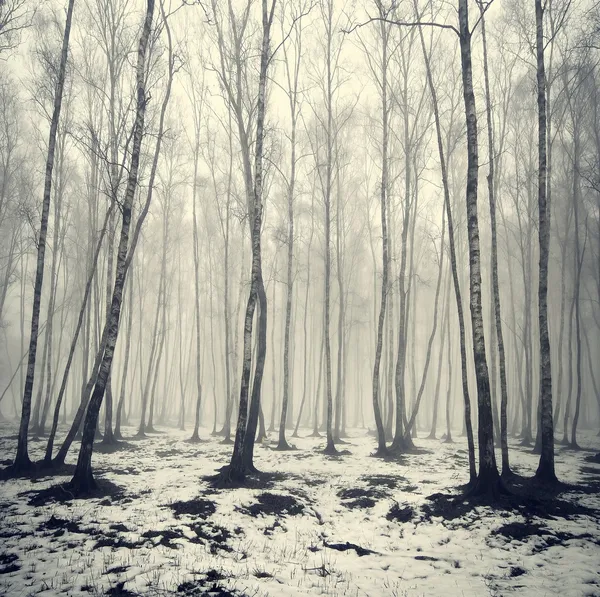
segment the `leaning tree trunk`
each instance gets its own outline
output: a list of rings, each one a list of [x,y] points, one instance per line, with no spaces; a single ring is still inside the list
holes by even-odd
[[[63,91],[65,82],[69,43],[74,5],[74,0],[69,0],[61,52],[61,58],[57,78],[54,100],[54,104],[49,136],[48,149],[45,172],[45,176],[41,223],[38,239],[38,251],[32,311],[31,328],[27,371],[24,390],[16,456],[12,467],[15,474],[31,469],[31,462],[28,453],[28,431],[31,413],[31,406],[35,369],[41,298],[43,282],[47,231],[48,223],[57,132],[62,104]]]
[[[67,361],[60,386],[54,411],[52,424],[46,448],[44,460],[45,464],[50,464],[52,460],[53,445],[58,425],[60,410],[64,396],[71,367],[79,336],[84,320],[87,305],[97,267],[98,259],[104,237],[106,233],[108,220],[114,206],[113,202],[107,212],[104,223],[95,251],[92,263],[92,268],[89,273],[80,310]]]
[[[480,255],[479,231],[477,206],[478,180],[478,142],[477,117],[472,78],[471,39],[468,17],[468,0],[459,0],[459,32],[463,86],[463,92],[467,131],[467,150],[468,154],[466,198],[470,268],[469,273],[470,303],[474,358],[478,400],[478,420],[479,474],[472,493],[496,495],[503,488],[496,464],[494,449],[493,424],[489,377],[486,356],[482,309]]]
[[[139,42],[136,73],[137,99],[130,167],[125,196],[121,207],[122,215],[122,223],[115,268],[116,272],[110,311],[107,315],[106,327],[107,331],[107,341],[97,378],[87,411],[77,465],[70,485],[73,492],[79,494],[91,491],[96,487],[91,464],[93,444],[100,409],[110,374],[118,334],[123,290],[127,272],[133,253],[128,254],[131,221],[133,201],[138,182],[138,173],[147,101],[146,90],[146,59],[154,9],[154,0],[147,0],[146,14]],[[169,66],[170,74],[165,101],[163,103],[160,118],[159,131],[149,184],[148,197],[151,197],[164,123],[164,118],[172,80],[171,50],[169,56]],[[136,229],[137,234],[147,210],[140,215]],[[131,245],[131,252],[135,249],[136,236]],[[165,19],[165,27],[170,39],[168,26]]]
[[[548,482],[556,482],[554,465],[554,435],[552,397],[551,356],[547,311],[549,246],[550,240],[550,214],[547,208],[546,192],[547,188],[547,148],[546,127],[547,123],[546,108],[546,81],[544,59],[543,9],[541,0],[535,0],[536,26],[537,88],[538,123],[538,204],[539,218],[538,229],[540,254],[539,259],[538,310],[540,346],[540,390],[542,431],[541,436],[541,453],[536,478]]]
[[[438,320],[438,311],[440,292],[442,284],[445,243],[445,213],[443,211],[441,244],[440,248],[438,276],[436,286],[434,302],[433,322],[431,331],[427,346],[426,359],[420,384],[414,404],[411,416],[406,425],[404,432],[404,437],[403,442],[408,446],[412,430],[414,426],[424,391],[431,359],[432,349],[437,330]]]
[[[427,78],[432,100],[436,130],[436,134],[444,194],[444,201],[448,227],[448,235],[450,251],[450,259],[459,325],[459,330],[463,399],[465,415],[464,419],[467,434],[469,461],[470,485],[476,481],[476,471],[474,441],[471,418],[471,406],[468,385],[466,351],[466,338],[462,298],[458,273],[453,217],[450,201],[449,183],[442,137],[440,116],[437,95],[432,76],[429,57],[425,45],[424,37],[421,28],[419,28],[422,49],[426,68]],[[415,2],[415,12],[417,7]]]

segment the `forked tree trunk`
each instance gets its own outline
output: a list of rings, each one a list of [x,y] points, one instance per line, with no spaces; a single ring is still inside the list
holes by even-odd
[[[478,183],[478,142],[477,117],[472,78],[471,37],[468,15],[468,0],[459,0],[459,32],[464,100],[467,131],[467,150],[468,154],[466,199],[469,248],[469,273],[470,303],[473,345],[478,402],[478,423],[479,469],[477,481],[472,490],[474,494],[489,494],[495,496],[503,487],[496,465],[494,449],[493,424],[489,378],[486,356],[482,309],[480,251],[477,203]]]
[[[246,310],[244,328],[243,360],[239,408],[234,447],[229,467],[226,473],[230,481],[239,482],[244,480],[247,473],[254,472],[253,452],[260,407],[261,390],[266,352],[267,312],[267,298],[264,285],[262,271],[261,236],[263,205],[263,167],[264,127],[266,104],[266,89],[269,64],[271,60],[270,45],[270,35],[276,1],[272,2],[270,10],[267,5],[267,0],[262,0],[262,41],[261,50],[258,99],[256,113],[256,140],[254,160],[254,180],[250,180],[248,171],[246,178],[252,251],[251,285]],[[250,405],[248,401],[250,390],[253,321],[257,303],[259,308],[258,321],[258,347]],[[249,161],[248,154],[245,159]]]

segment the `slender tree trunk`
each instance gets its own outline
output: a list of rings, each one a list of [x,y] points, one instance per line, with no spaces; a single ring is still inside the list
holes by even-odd
[[[404,433],[405,435],[404,442],[407,446],[410,439],[411,432],[414,426],[424,391],[431,358],[433,344],[437,330],[438,320],[439,297],[442,284],[445,246],[445,212],[443,212],[442,225],[442,232],[439,256],[439,263],[438,274],[435,293],[432,330],[428,342],[425,362],[420,384],[413,407],[411,416],[407,423]]]
[[[470,484],[474,483],[477,475],[476,471],[474,441],[471,418],[471,407],[468,384],[466,352],[466,338],[463,306],[459,280],[453,219],[450,198],[449,184],[446,163],[446,159],[443,144],[437,94],[432,77],[429,56],[426,49],[422,28],[419,27],[419,31],[426,69],[428,83],[431,94],[435,120],[437,141],[444,193],[444,201],[448,227],[448,233],[450,252],[450,260],[458,315],[461,363],[462,384],[464,407],[464,418],[467,435],[469,460]]]
[[[256,115],[256,141],[254,159],[254,177],[252,189],[248,178],[246,191],[249,198],[249,217],[251,237],[252,253],[251,286],[246,309],[244,332],[244,354],[238,418],[234,447],[227,475],[231,481],[239,482],[244,480],[247,473],[255,471],[253,460],[253,452],[260,407],[261,389],[266,352],[267,316],[267,298],[264,286],[262,271],[261,236],[263,208],[263,167],[264,127],[266,104],[266,90],[268,69],[271,58],[270,49],[270,34],[276,0],[272,2],[270,10],[266,0],[262,0],[262,40],[260,64],[259,87]],[[257,302],[259,307],[258,322],[258,347],[250,405],[248,405],[249,388],[250,384],[253,320]]]
[[[538,306],[540,349],[540,389],[542,433],[541,438],[541,453],[536,478],[546,482],[556,482],[554,466],[554,435],[552,397],[551,355],[547,313],[548,269],[550,234],[550,213],[547,207],[546,194],[547,188],[546,83],[544,56],[543,9],[541,0],[535,0],[536,26],[537,88],[538,122],[538,203],[539,217],[538,230],[540,250],[539,259]]]
[[[579,123],[575,122],[578,116],[573,115],[574,124],[573,171],[573,200],[575,247],[575,266],[574,295],[573,299],[575,306],[576,364],[576,381],[577,385],[575,405],[575,410],[572,423],[570,447],[574,449],[579,449],[576,437],[578,420],[580,415],[582,388],[582,353],[581,330],[580,296],[581,274],[585,252],[585,241],[582,249],[579,232],[579,203],[580,195],[579,188],[580,156]]]
[[[54,104],[49,136],[48,149],[45,172],[45,176],[41,223],[38,239],[38,250],[32,312],[30,340],[27,372],[24,390],[16,456],[12,466],[13,472],[18,474],[31,468],[31,462],[28,453],[28,431],[31,412],[31,400],[33,391],[41,298],[43,282],[47,231],[52,185],[52,179],[57,133],[62,103],[72,19],[74,4],[74,0],[69,0],[61,52],[61,57],[54,97]]]
[[[123,439],[121,431],[121,427],[123,415],[124,404],[126,393],[126,386],[128,378],[128,374],[131,346],[131,341],[133,321],[133,292],[134,288],[133,279],[131,275],[128,291],[126,288],[125,293],[129,292],[128,303],[128,317],[126,335],[126,342],[124,356],[123,370],[121,380],[120,394],[116,414],[114,437],[118,440]]]
[[[372,380],[372,401],[377,434],[377,444],[376,456],[386,456],[388,452],[380,406],[380,372],[384,327],[387,303],[389,283],[389,252],[387,222],[387,199],[389,187],[388,176],[388,168],[389,164],[388,155],[389,115],[390,109],[388,101],[388,52],[389,28],[381,21],[380,28],[382,43],[382,75],[381,82],[382,104],[382,166],[381,173],[380,206],[382,237],[382,276],[381,299],[377,324],[375,356]],[[378,4],[380,16],[384,16],[382,5]]]
[[[452,385],[453,378],[452,357],[452,337],[450,329],[449,304],[448,305],[448,316],[446,321],[448,342],[447,357],[447,377],[448,375],[446,402],[446,410],[445,414],[446,420],[446,436],[443,443],[453,443],[451,428],[451,411]],[[472,475],[469,476],[472,480]]]
[[[138,56],[136,72],[137,94],[136,114],[134,126],[131,159],[126,191],[122,207],[122,223],[115,270],[116,274],[110,311],[107,315],[106,327],[107,331],[107,340],[100,367],[85,419],[82,440],[77,464],[71,484],[72,491],[76,494],[87,493],[97,486],[92,473],[91,462],[94,438],[100,409],[110,374],[118,334],[123,290],[127,271],[133,256],[137,236],[132,239],[131,249],[128,253],[132,210],[134,195],[138,182],[138,172],[142,141],[147,100],[145,87],[147,48],[151,30],[154,7],[154,0],[147,0],[146,13],[138,48]],[[165,100],[162,105],[158,135],[149,183],[148,197],[144,212],[139,217],[135,232],[137,235],[149,206],[157,165],[164,124],[164,118],[172,80],[172,57],[169,27],[163,18],[169,41],[169,79]]]
[[[102,230],[96,246],[92,263],[92,268],[88,275],[83,298],[74,334],[72,340],[55,407],[52,424],[46,448],[44,460],[45,464],[50,464],[52,460],[53,445],[58,425],[60,410],[64,396],[70,371],[74,356],[80,332],[83,324],[88,301],[97,267],[98,259],[104,237],[106,233],[108,220],[114,205],[112,203],[107,212]]]
[[[194,429],[191,437],[191,441],[195,442],[199,441],[199,425],[202,395],[201,358],[201,334],[200,301],[199,262],[200,258],[199,249],[199,241],[197,219],[197,189],[198,167],[198,152],[196,150],[194,164],[193,203],[193,246],[194,268],[194,293],[195,332],[196,344],[195,342],[196,355],[196,399],[195,420]],[[199,144],[199,138],[195,142]]]
[[[463,91],[467,129],[468,162],[467,171],[467,189],[466,196],[468,231],[470,273],[469,277],[472,332],[478,402],[479,471],[477,481],[473,489],[474,494],[489,494],[494,496],[503,488],[497,468],[494,450],[493,425],[489,378],[486,356],[482,309],[481,288],[480,251],[477,205],[478,179],[478,142],[477,117],[472,78],[471,43],[471,34],[468,17],[468,0],[459,0],[459,22]]]
[[[501,306],[498,271],[497,229],[496,220],[495,171],[495,154],[492,119],[492,106],[489,79],[485,21],[483,5],[480,4],[483,48],[484,58],[484,74],[488,144],[488,160],[489,168],[487,178],[491,233],[491,258],[493,309],[499,361],[501,398],[500,409],[500,436],[502,467],[502,476],[511,475],[507,435],[507,411],[508,397],[506,373],[506,365],[504,341],[501,318]],[[494,351],[493,345],[490,350]]]

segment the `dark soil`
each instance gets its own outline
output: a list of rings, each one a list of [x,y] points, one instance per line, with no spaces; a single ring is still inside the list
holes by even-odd
[[[342,543],[329,543],[325,542],[325,547],[339,551],[343,552],[347,551],[351,549],[355,550],[359,557],[378,553],[371,550],[357,545],[353,543],[348,542]]]
[[[20,570],[21,566],[15,563],[18,561],[18,555],[11,553],[4,553],[0,555],[0,574],[6,574]]]
[[[105,592],[105,595],[115,597],[138,597],[139,594],[131,591],[125,588],[124,589],[125,582],[119,582],[113,587],[112,587]]]
[[[136,541],[130,541],[120,536],[116,532],[102,533],[102,537],[95,543],[94,550],[103,547],[119,548],[124,547],[130,549],[136,549],[144,544],[144,540]],[[99,534],[97,533],[89,533],[92,534]]]
[[[47,531],[57,537],[62,535],[67,531],[71,533],[84,533],[77,522],[59,518],[51,515],[50,519],[42,523],[37,527],[37,531],[40,532]]]
[[[179,546],[171,541],[178,539],[186,539],[182,532],[176,529],[165,529],[160,531],[154,530],[150,530],[143,533],[142,536],[147,539],[154,539],[160,537],[159,541],[153,543],[156,545],[161,545],[173,549],[177,549]]]
[[[383,486],[389,489],[396,489],[398,485],[398,482],[407,480],[403,476],[381,475],[368,475],[361,478],[364,481],[369,485],[373,487],[379,487]]]
[[[199,497],[188,501],[178,501],[168,505],[174,512],[176,518],[180,518],[183,515],[188,515],[197,517],[203,520],[205,520],[216,512],[216,507],[214,502],[210,500]]]
[[[415,514],[413,507],[409,505],[401,506],[396,501],[392,506],[386,515],[386,520],[405,523],[410,521]]]
[[[222,586],[220,582],[228,578],[217,570],[211,569],[201,575],[205,578],[184,582],[177,587],[177,593],[190,597],[198,597],[208,595],[212,597],[248,597],[239,591],[232,591]]]
[[[341,499],[344,506],[350,509],[359,508],[370,508],[374,507],[378,500],[386,498],[389,495],[384,491],[372,487],[370,488],[348,488],[340,490],[337,494]]]
[[[79,496],[75,497],[70,488],[69,484],[58,484],[39,491],[29,491],[18,494],[21,496],[31,496],[28,502],[29,506],[45,506],[50,503],[62,503],[69,504],[75,499],[81,499],[108,498],[114,502],[117,502],[125,499],[125,494],[123,488],[105,479],[96,479],[97,489],[83,496]]]
[[[111,454],[119,452],[132,452],[137,451],[141,448],[139,446],[122,440],[116,441],[116,439],[114,443],[107,444],[100,442],[94,443],[94,453]]]
[[[277,494],[265,492],[257,496],[258,502],[246,507],[239,507],[238,510],[243,513],[255,517],[259,515],[276,515],[280,516],[289,515],[293,516],[302,514],[306,507],[300,502],[290,495]]]
[[[211,554],[216,555],[219,549],[224,551],[231,552],[232,550],[231,546],[227,543],[232,536],[231,531],[219,525],[209,522],[205,522],[198,524],[190,525],[190,529],[196,534],[197,539],[191,541],[210,545]]]

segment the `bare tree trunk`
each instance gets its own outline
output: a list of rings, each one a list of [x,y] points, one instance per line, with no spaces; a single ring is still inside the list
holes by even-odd
[[[253,460],[253,452],[260,406],[261,388],[266,352],[267,312],[267,301],[262,272],[261,237],[263,206],[263,166],[264,126],[266,103],[266,89],[268,69],[271,58],[270,47],[270,35],[276,1],[272,1],[270,10],[267,5],[267,0],[262,0],[262,39],[258,99],[256,113],[256,136],[254,172],[254,179],[252,183],[246,177],[252,250],[251,286],[246,309],[244,331],[243,367],[240,391],[240,400],[235,442],[230,464],[226,473],[230,481],[239,482],[244,480],[247,473],[255,471]],[[250,382],[253,320],[257,302],[259,307],[258,322],[258,347],[250,405],[248,409],[248,399]]]
[[[147,0],[146,14],[139,42],[136,73],[137,93],[136,113],[131,154],[131,160],[125,196],[122,206],[122,224],[117,256],[115,280],[110,312],[106,320],[107,340],[98,375],[86,414],[80,451],[74,475],[70,485],[75,494],[87,493],[97,487],[92,473],[91,460],[94,440],[99,412],[109,378],[118,334],[123,290],[127,271],[131,261],[140,229],[148,209],[154,182],[163,131],[166,108],[170,92],[173,75],[170,32],[166,19],[163,19],[169,42],[169,77],[165,99],[162,105],[158,135],[149,183],[148,196],[144,211],[140,214],[129,254],[128,250],[133,200],[138,181],[138,172],[142,141],[147,100],[145,86],[147,49],[151,30],[154,7],[154,0]]]
[[[469,249],[470,274],[469,278],[470,294],[470,304],[474,355],[478,400],[479,474],[475,485],[472,490],[474,494],[489,494],[495,496],[503,487],[496,465],[494,449],[493,426],[489,379],[486,357],[482,310],[481,289],[480,251],[477,203],[478,181],[478,142],[477,117],[472,78],[471,43],[471,33],[469,26],[467,0],[459,0],[459,32],[465,112],[467,128],[468,161],[467,172],[467,190],[466,195]]]
[[[303,393],[299,411],[295,428],[292,437],[297,437],[303,411],[309,388],[308,387],[307,371],[308,365],[308,304],[310,292],[311,257],[311,251],[314,233],[314,225],[311,225],[311,231],[309,238],[307,250],[307,275],[305,296],[304,305],[303,330],[304,341],[303,344]],[[311,196],[311,223],[314,218],[314,192]]]
[[[343,260],[341,248],[341,244],[342,226],[341,221],[343,213],[340,185],[340,174],[339,161],[338,159],[336,176],[337,186],[336,240],[336,270],[338,286],[338,335],[336,378],[335,407],[333,438],[335,443],[341,443],[342,441],[340,434],[342,403],[345,399],[343,391],[343,363],[345,347],[344,345],[345,301],[343,281]]]
[[[201,359],[201,341],[200,298],[199,267],[199,243],[197,219],[197,203],[198,151],[196,151],[194,162],[193,199],[193,246],[194,268],[194,304],[196,341],[195,345],[196,351],[196,402],[194,430],[190,439],[193,442],[199,442],[199,424],[202,394]],[[196,144],[199,145],[199,138],[196,138]]]
[[[74,0],[69,0],[62,45],[60,63],[55,91],[53,112],[50,129],[46,164],[41,223],[38,239],[38,250],[33,302],[28,362],[27,372],[24,390],[16,456],[12,468],[13,472],[17,474],[24,472],[30,469],[32,465],[28,453],[28,433],[31,411],[31,401],[33,390],[38,334],[40,307],[43,282],[47,231],[50,203],[57,131],[59,122],[62,103],[72,19],[74,4]]]
[[[104,224],[98,240],[92,263],[92,268],[88,275],[88,279],[85,288],[84,295],[70,349],[57,398],[54,412],[52,425],[47,443],[44,460],[46,466],[52,462],[52,451],[60,414],[60,410],[64,395],[80,332],[83,324],[88,301],[97,267],[98,259],[104,237],[106,233],[108,221],[114,204],[111,204],[105,218]]]
[[[579,232],[579,207],[580,191],[579,186],[580,164],[580,146],[578,117],[573,114],[573,135],[574,139],[573,156],[573,200],[575,247],[575,266],[574,295],[573,299],[575,307],[576,356],[576,375],[577,385],[575,405],[575,410],[572,423],[570,447],[574,449],[579,449],[576,438],[577,426],[580,412],[582,388],[582,353],[581,330],[580,296],[581,274],[585,252],[585,244],[581,247]]]
[[[117,408],[114,435],[117,440],[123,439],[121,431],[122,416],[126,392],[126,387],[128,376],[128,372],[130,356],[133,319],[133,293],[134,289],[133,278],[131,276],[128,291],[126,288],[125,293],[129,292],[128,303],[128,317],[126,335],[126,342],[124,354],[123,373],[122,371],[121,382],[120,395]]]
[[[436,133],[444,193],[444,200],[448,226],[448,233],[450,252],[450,260],[458,315],[463,398],[465,415],[464,417],[468,444],[470,483],[474,483],[477,475],[476,471],[474,441],[471,419],[471,406],[468,386],[466,352],[466,339],[463,307],[458,272],[454,228],[450,199],[449,184],[442,138],[439,110],[437,96],[431,72],[429,56],[426,50],[422,28],[418,28],[424,57],[429,88],[431,93],[436,129]],[[417,7],[415,2],[415,13]]]
[[[411,160],[409,130],[409,121],[408,106],[404,106],[404,113],[405,186],[404,193],[404,208],[401,238],[401,259],[398,279],[400,307],[398,318],[398,346],[395,369],[395,383],[396,405],[394,438],[391,447],[392,451],[402,451],[410,446],[404,444],[404,421],[406,417],[406,375],[407,303],[409,299],[409,293],[406,288],[407,240],[410,227],[411,197]],[[407,88],[404,92],[405,101],[407,101]],[[407,77],[405,77],[405,87],[407,86]],[[409,440],[411,445],[413,440]]]
[[[380,204],[382,236],[382,282],[381,297],[377,327],[375,355],[372,380],[372,401],[377,434],[378,445],[375,455],[380,457],[388,454],[385,435],[380,406],[380,372],[384,327],[387,303],[389,283],[389,264],[387,218],[387,199],[389,187],[388,176],[388,151],[389,117],[390,107],[388,101],[388,53],[389,29],[384,23],[380,21],[380,30],[382,45],[382,62],[381,83],[382,105],[382,161],[380,199]],[[386,16],[381,3],[377,3],[380,17]]]
[[[434,302],[434,308],[432,330],[428,342],[425,362],[420,384],[414,404],[411,416],[407,423],[404,433],[404,443],[408,445],[412,429],[415,424],[418,412],[425,387],[430,363],[433,344],[437,330],[438,320],[439,297],[442,284],[445,246],[445,212],[443,212],[442,225],[442,233],[440,246],[439,259],[438,276],[436,286]]]
[[[437,424],[439,405],[440,388],[442,371],[443,355],[443,350],[446,334],[446,320],[449,316],[450,277],[448,276],[444,292],[443,307],[440,342],[438,356],[438,365],[436,377],[436,383],[434,395],[434,399],[431,429],[427,439],[436,439]]]
[[[447,357],[447,369],[448,381],[446,399],[446,434],[444,442],[447,443],[453,443],[451,428],[451,409],[450,409],[452,394],[453,368],[452,367],[452,337],[450,328],[449,303],[448,304],[448,315],[446,320],[448,344]],[[470,482],[473,483],[473,477],[471,474],[471,463],[470,465]]]
[[[546,81],[544,59],[544,44],[542,0],[535,0],[536,26],[537,88],[538,122],[538,201],[539,219],[538,230],[540,251],[539,260],[538,305],[540,348],[540,389],[542,433],[541,438],[541,453],[536,478],[546,482],[556,482],[554,463],[554,435],[552,397],[551,355],[547,313],[548,269],[550,234],[550,213],[547,207],[547,147],[546,128],[547,124],[546,107]]]
[[[492,123],[492,105],[489,82],[488,61],[484,10],[483,5],[479,4],[481,16],[482,38],[484,58],[484,75],[486,106],[486,113],[488,140],[488,157],[489,169],[487,178],[490,215],[491,237],[491,258],[493,309],[495,322],[495,328],[498,350],[500,377],[501,402],[500,407],[500,435],[502,466],[502,476],[511,475],[509,459],[507,432],[507,410],[508,398],[506,374],[506,365],[504,341],[501,319],[501,307],[498,272],[497,230],[496,219],[495,172],[495,153]],[[494,347],[490,347],[493,352]]]
[[[290,164],[290,176],[287,191],[288,224],[287,255],[286,311],[285,316],[284,341],[284,365],[282,406],[277,449],[289,451],[290,447],[285,438],[285,428],[288,415],[288,406],[290,390],[290,328],[292,309],[294,274],[293,268],[294,250],[294,199],[296,179],[296,130],[298,111],[298,86],[301,51],[300,37],[301,30],[295,26],[296,36],[296,58],[292,72],[286,55],[285,65],[288,85],[287,92],[291,118],[291,126],[290,147],[291,151]]]

